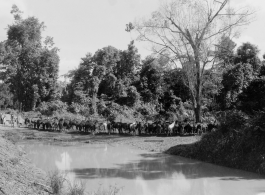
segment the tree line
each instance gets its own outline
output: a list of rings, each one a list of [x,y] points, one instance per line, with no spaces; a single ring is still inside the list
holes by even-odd
[[[62,110],[85,116],[96,115],[107,117],[114,117],[126,110],[132,110],[132,116],[168,115],[174,113],[179,116],[185,114],[185,110],[193,110],[195,121],[200,123],[205,113],[235,109],[251,114],[264,108],[265,104],[263,101],[265,68],[264,63],[258,56],[259,50],[256,46],[250,43],[244,43],[235,50],[236,45],[230,37],[231,31],[234,27],[248,23],[251,13],[247,10],[243,10],[240,15],[231,9],[225,10],[228,1],[222,1],[207,5],[199,1],[175,2],[163,6],[153,13],[150,19],[128,24],[126,31],[136,31],[139,35],[138,40],[149,41],[154,45],[153,54],[142,59],[133,41],[129,42],[127,50],[122,50],[109,46],[98,49],[94,54],[88,53],[82,58],[78,68],[70,71],[65,76],[71,79],[69,83],[58,82],[59,49],[54,46],[53,37],[42,38],[42,33],[45,28],[45,24],[34,17],[22,18],[22,12],[14,5],[11,12],[14,16],[14,23],[8,26],[7,32],[8,38],[0,43],[1,84],[0,101],[1,108],[14,108],[23,111],[39,110],[49,115],[58,110]],[[199,13],[207,15],[185,21],[182,17]],[[220,24],[224,19],[223,14],[231,19],[229,23]],[[190,9],[194,12],[186,12],[184,8]],[[198,12],[204,9],[208,12]]]

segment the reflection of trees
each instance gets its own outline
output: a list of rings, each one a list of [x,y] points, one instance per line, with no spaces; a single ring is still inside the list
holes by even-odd
[[[61,161],[55,161],[56,167],[60,170],[64,171],[66,170],[70,170],[72,160],[69,154],[67,153],[69,152],[64,152],[62,153],[61,154]]]
[[[119,168],[93,168],[77,169],[71,170],[76,174],[77,178],[84,179],[109,178],[116,178],[135,179],[139,177],[145,180],[165,179],[169,179],[177,175],[182,176],[183,174],[185,178],[190,179],[202,178],[215,177],[235,177],[239,179],[253,179],[253,175],[249,175],[243,172],[213,165],[200,162],[178,157],[170,156],[161,154],[142,154],[143,159],[139,161],[132,162],[124,164],[119,164]]]
[[[31,158],[35,164],[46,171],[56,169],[54,161],[63,162],[61,156],[62,152],[67,152],[72,160],[71,167],[79,167],[69,171],[76,173],[77,180],[78,179],[116,178],[135,179],[139,177],[145,180],[170,179],[176,176],[183,176],[187,179],[199,178],[220,177],[224,179],[230,178],[239,179],[258,179],[257,176],[252,174],[238,171],[200,162],[179,157],[162,154],[153,153],[145,154],[138,154],[138,159],[136,154],[128,152],[128,148],[122,146],[116,147],[109,147],[107,151],[104,151],[104,147],[98,147],[91,146],[88,151],[88,147],[64,147],[56,146],[32,145],[27,149],[27,153],[32,153]],[[114,164],[118,162],[120,164]]]

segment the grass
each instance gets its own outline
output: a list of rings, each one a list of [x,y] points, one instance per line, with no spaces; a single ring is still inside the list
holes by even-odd
[[[17,165],[19,163],[19,159],[16,157],[12,158],[10,160],[13,165]]]
[[[91,193],[88,194],[91,195],[116,195],[120,194],[120,193],[122,190],[122,188],[118,188],[117,186],[110,186],[108,187],[110,188],[106,189],[101,186],[100,186],[97,191],[95,191]]]
[[[90,192],[86,192],[85,190],[86,186],[84,182],[83,181],[79,181],[77,180],[71,183],[70,181],[66,179],[66,175],[61,173],[62,172],[56,171],[50,172],[48,176],[48,186],[49,186],[51,190],[51,194],[58,195],[119,195],[122,190],[122,188],[118,188],[117,186],[110,186],[107,188],[103,188],[101,185],[96,191]]]
[[[81,182],[76,181],[72,184],[70,184],[68,190],[67,195],[84,195],[85,193],[85,183],[80,181]]]
[[[18,134],[10,132],[6,132],[8,131],[5,132],[3,137],[8,140],[12,142],[14,144],[18,142],[21,138]]]
[[[51,188],[52,192],[52,194],[61,195],[63,194],[64,182],[66,181],[65,176],[58,171],[53,171],[55,172],[50,172],[48,178],[48,184]]]
[[[67,191],[67,195],[85,195],[85,183],[81,181],[74,181],[73,184],[69,183],[69,187]]]

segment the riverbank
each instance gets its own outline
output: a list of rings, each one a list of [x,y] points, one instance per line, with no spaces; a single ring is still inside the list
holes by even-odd
[[[11,141],[4,138],[4,137],[0,136],[0,195],[19,195],[23,194],[34,195],[49,195],[48,190],[51,190],[47,187],[45,178],[46,176],[44,172],[37,168],[26,158],[26,154],[17,146]]]
[[[182,136],[184,137],[174,136],[170,137],[164,136],[138,136],[124,135],[110,134],[112,135],[104,134],[99,134],[95,135],[87,134],[81,134],[78,132],[69,132],[65,133],[55,132],[42,131],[34,130],[26,128],[16,128],[6,127],[0,126],[0,134],[4,135],[15,141],[41,141],[46,143],[50,143],[58,145],[63,145],[94,144],[98,144],[102,143],[105,144],[124,144],[144,150],[155,152],[163,152],[174,146],[178,145],[189,144],[196,142],[200,140],[201,136]]]
[[[250,132],[246,134],[238,134],[232,131],[228,133],[224,134],[220,131],[216,131],[203,136],[200,141],[194,143],[174,146],[167,150],[165,153],[173,155],[177,155],[188,158],[195,159],[210,163],[228,167],[257,173],[265,175],[265,132]]]

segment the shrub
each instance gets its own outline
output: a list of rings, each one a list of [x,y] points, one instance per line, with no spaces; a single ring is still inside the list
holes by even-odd
[[[53,115],[55,112],[60,113],[62,113],[67,112],[67,108],[68,108],[67,104],[61,101],[57,100],[53,101],[47,102],[42,102],[38,107],[36,110],[37,112],[38,110],[41,114],[49,116]]]
[[[41,116],[41,113],[36,111],[31,111],[27,112],[23,112],[22,115],[24,118],[37,118]]]
[[[230,111],[225,111],[218,114],[217,118],[220,123],[220,129],[221,129],[223,133],[225,133],[231,130],[243,130],[247,124],[248,116],[244,113],[242,111],[234,110],[228,110]]]
[[[265,93],[265,78],[260,78],[252,81],[246,89],[245,88],[241,94],[240,94],[238,99],[239,99],[238,103],[239,105],[238,107],[245,112],[251,114],[255,114],[255,111],[259,111],[265,109],[265,103],[264,99]]]
[[[144,104],[139,104],[136,109],[136,111],[142,114],[143,115],[153,115],[157,113],[156,110],[156,105],[148,103]]]
[[[74,102],[68,107],[68,111],[75,114],[80,114],[85,116],[89,115],[90,111],[90,108],[88,106]]]
[[[127,91],[127,105],[132,107],[136,105],[139,101],[141,97],[136,88],[137,87],[131,86],[130,86]]]
[[[81,181],[77,182],[79,181],[74,181],[73,184],[69,183],[69,187],[67,193],[67,195],[84,195],[85,193],[85,183]]]
[[[251,118],[250,118],[249,122],[251,129],[255,131],[256,130],[260,130],[265,131],[265,119],[264,121],[265,116],[265,112],[263,111],[258,111],[260,112],[256,112],[255,116]]]
[[[98,114],[103,114],[106,108],[106,107],[105,103],[103,99],[100,99],[99,103],[97,105]]]
[[[51,188],[53,194],[57,194],[58,195],[62,194],[64,185],[64,183],[66,180],[64,175],[62,175],[59,171],[55,171],[50,173],[48,179],[48,183]]]

